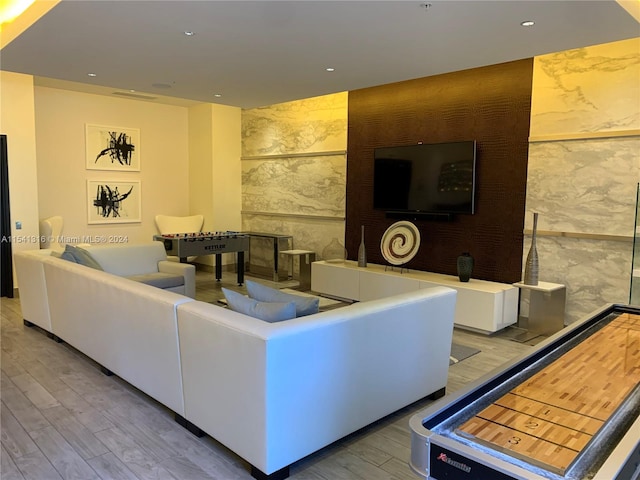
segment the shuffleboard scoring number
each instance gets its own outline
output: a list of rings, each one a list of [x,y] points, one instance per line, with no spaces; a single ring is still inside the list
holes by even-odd
[[[519,444],[522,439],[520,437],[514,436],[508,440],[508,443],[515,445]]]

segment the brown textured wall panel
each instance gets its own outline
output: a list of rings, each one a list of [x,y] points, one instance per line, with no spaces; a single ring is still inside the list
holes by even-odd
[[[373,209],[373,154],[376,147],[472,140],[477,141],[476,210],[475,215],[457,215],[450,221],[425,220],[408,218],[419,227],[422,239],[418,255],[406,266],[413,269],[456,275],[456,258],[461,252],[469,251],[475,258],[474,278],[509,283],[521,280],[522,253],[533,58],[518,61],[353,91],[349,93],[346,226],[346,245],[350,259],[356,259],[360,237],[360,226],[364,224],[368,262],[385,264],[379,246],[384,231],[398,219],[387,218],[384,212]]]

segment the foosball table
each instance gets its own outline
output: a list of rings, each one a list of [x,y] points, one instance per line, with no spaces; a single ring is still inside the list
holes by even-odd
[[[572,324],[541,343],[530,353],[509,363],[412,417],[410,423],[412,432],[411,467],[419,476],[434,480],[457,479],[490,480],[637,480],[640,476],[640,308],[626,305],[608,305],[588,318]]]
[[[250,236],[239,232],[228,231],[220,232],[205,232],[172,234],[154,235],[153,239],[163,243],[167,255],[178,256],[181,262],[186,262],[188,257],[193,256],[215,255],[215,278],[219,281],[222,277],[222,253],[237,253],[236,263],[237,281],[240,286],[244,283],[244,252],[249,251]]]

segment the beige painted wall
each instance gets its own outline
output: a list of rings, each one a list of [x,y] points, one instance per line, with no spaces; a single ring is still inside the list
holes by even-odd
[[[189,108],[189,200],[191,214],[203,214],[205,219],[203,231],[241,231],[241,170],[240,163],[241,145],[240,138],[241,108],[210,104],[202,104]],[[213,256],[199,257],[196,262],[213,266]],[[223,257],[223,264],[234,264],[236,256],[226,253]]]
[[[78,242],[93,243],[123,239],[130,243],[149,241],[157,231],[154,220],[155,214],[189,215],[189,181],[188,116],[187,108],[35,86],[37,173],[39,218],[60,214],[64,219],[63,236],[71,243]],[[87,170],[85,166],[85,127],[87,123],[140,129],[140,172],[124,172]],[[139,180],[141,184],[141,223],[126,223],[102,225],[87,225],[88,196],[86,180]]]
[[[241,230],[241,213],[242,199],[241,176],[241,109],[222,105],[212,105],[213,121],[212,127],[213,149],[212,164],[213,162],[212,181],[209,187],[213,192],[213,216],[211,224],[214,230],[230,230],[237,231]]]
[[[213,191],[211,187],[211,182],[213,167],[211,160],[213,153],[213,145],[211,137],[213,117],[211,104],[201,104],[188,108],[189,134],[189,201],[190,209],[193,214],[202,214],[205,220],[203,230],[208,230],[212,228],[211,222],[213,217]]]
[[[0,76],[0,133],[7,134],[12,228],[12,246],[13,252],[23,250],[39,248],[39,241],[38,192],[35,180],[36,174],[36,153],[33,78],[30,76],[1,71]],[[18,221],[22,223],[22,230],[16,230],[15,226]]]

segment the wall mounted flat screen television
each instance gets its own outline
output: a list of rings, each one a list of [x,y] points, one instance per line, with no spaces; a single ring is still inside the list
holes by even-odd
[[[449,143],[425,144],[378,148],[374,152],[374,208],[396,213],[455,214],[473,214],[475,209],[475,188],[476,144],[475,140]]]

